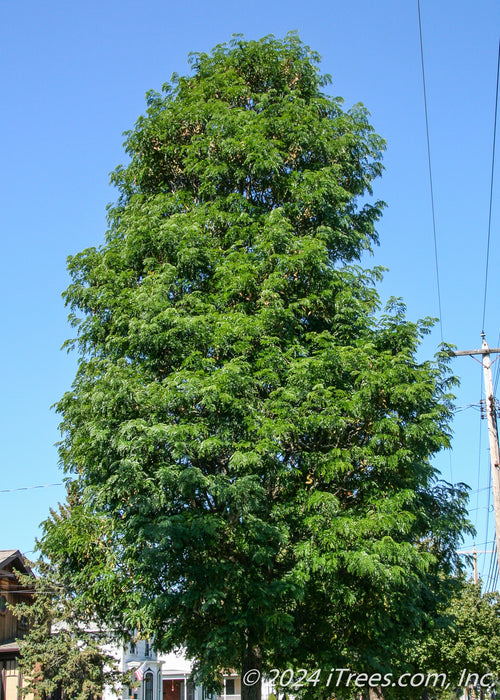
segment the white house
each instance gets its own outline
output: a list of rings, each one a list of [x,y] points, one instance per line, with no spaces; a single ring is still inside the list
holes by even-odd
[[[113,688],[105,688],[102,700],[162,700],[162,687],[161,664],[158,660],[157,655],[147,640],[139,640],[126,645],[106,650],[118,660],[118,670],[124,673],[141,669],[143,679],[135,681],[130,687],[124,685],[119,696]]]
[[[211,694],[200,685],[195,685],[190,679],[192,668],[191,662],[181,653],[160,654],[155,652],[149,642],[141,640],[113,651],[113,655],[118,659],[120,671],[125,672],[142,668],[142,680],[138,681],[131,688],[123,686],[121,696],[111,689],[107,689],[103,696],[103,700],[241,700],[241,679],[236,673],[223,675],[223,690],[219,695]],[[273,689],[269,683],[264,682],[262,689],[263,700],[267,700]]]

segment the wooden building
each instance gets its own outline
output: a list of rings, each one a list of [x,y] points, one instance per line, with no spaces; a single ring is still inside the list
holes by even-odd
[[[31,573],[27,566],[21,553],[17,550],[0,550],[0,670],[1,674],[0,687],[0,700],[21,700],[22,679],[18,667],[19,647],[16,640],[23,637],[26,630],[25,620],[16,618],[10,609],[10,605],[30,599],[30,592],[19,583],[18,573],[26,574]],[[28,695],[25,700],[30,700]]]

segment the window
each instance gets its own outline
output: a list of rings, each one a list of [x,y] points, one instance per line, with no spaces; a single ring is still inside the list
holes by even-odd
[[[6,612],[7,604],[7,600],[5,596],[4,595],[0,595],[0,613],[2,613],[2,614]]]
[[[23,639],[28,628],[28,621],[26,615],[22,615],[18,618],[17,623],[17,636],[22,639]]]
[[[145,655],[146,657],[150,657],[150,643],[147,639],[145,642]]]
[[[191,681],[187,681],[187,700],[194,700],[194,683]]]
[[[133,655],[137,654],[137,647],[135,642],[133,640],[130,644],[130,654]]]
[[[153,700],[153,674],[149,672],[145,675],[144,684],[144,700]]]
[[[235,680],[231,678],[227,678],[225,681],[225,689],[226,695],[235,695]]]

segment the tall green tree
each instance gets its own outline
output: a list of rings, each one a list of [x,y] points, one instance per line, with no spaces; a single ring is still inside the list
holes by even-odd
[[[429,459],[449,442],[450,383],[444,354],[436,364],[415,359],[420,340],[432,322],[406,322],[402,305],[394,301],[380,319],[375,285],[382,271],[359,268],[360,256],[378,241],[375,227],[384,205],[372,199],[372,182],[381,172],[384,142],[374,131],[362,104],[345,111],[340,100],[322,92],[330,80],[318,71],[318,56],[293,35],[245,42],[241,37],[191,58],[192,72],[147,95],[147,112],[127,135],[125,149],[131,161],[112,175],[120,197],[109,210],[109,227],[103,247],[89,249],[68,259],[72,282],[65,295],[78,336],[68,344],[78,351],[79,369],[72,388],[57,405],[62,418],[61,461],[80,499],[64,517],[47,521],[43,548],[72,579],[80,594],[94,600],[108,619],[151,631],[160,650],[182,646],[196,662],[196,675],[208,685],[215,683],[222,668],[263,669],[277,663],[347,660],[368,669],[388,665],[399,634],[406,635],[431,612],[435,577],[454,568],[454,548],[464,526],[463,493],[439,486]],[[243,686],[243,700],[260,697],[259,686]]]

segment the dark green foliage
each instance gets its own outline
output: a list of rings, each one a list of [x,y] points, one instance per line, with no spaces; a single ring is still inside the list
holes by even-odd
[[[361,105],[343,112],[341,100],[322,94],[328,80],[317,72],[317,57],[292,34],[282,41],[269,37],[257,42],[234,41],[192,58],[193,74],[148,95],[148,112],[126,136],[130,164],[112,175],[121,195],[109,212],[110,227],[103,248],[86,250],[68,261],[73,282],[65,294],[79,336],[71,343],[81,358],[73,388],[59,403],[63,435],[60,452],[64,468],[74,481],[79,500],[62,520],[47,523],[44,549],[79,585],[81,595],[111,610],[115,623],[148,628],[160,649],[184,645],[206,684],[223,668],[284,663],[343,660],[364,667],[390,666],[398,637],[407,635],[432,612],[437,574],[453,570],[455,546],[464,525],[464,492],[439,485],[428,459],[449,443],[450,395],[445,353],[436,364],[415,359],[419,341],[432,324],[406,322],[402,305],[394,302],[379,320],[375,284],[382,272],[360,269],[359,258],[378,239],[374,228],[383,204],[368,203],[373,179],[380,174],[384,143],[374,132]],[[86,542],[84,519],[93,523]]]
[[[24,679],[23,694],[33,694],[43,700],[60,687],[68,700],[96,700],[102,697],[104,685],[112,686],[122,682],[124,676],[116,670],[116,660],[105,650],[111,636],[97,627],[91,616],[68,591],[56,568],[40,560],[37,564],[38,577],[20,576],[21,582],[33,591],[32,603],[21,603],[15,606],[14,613],[19,617],[24,616],[28,624],[28,633],[19,642],[21,652],[20,669]]]

